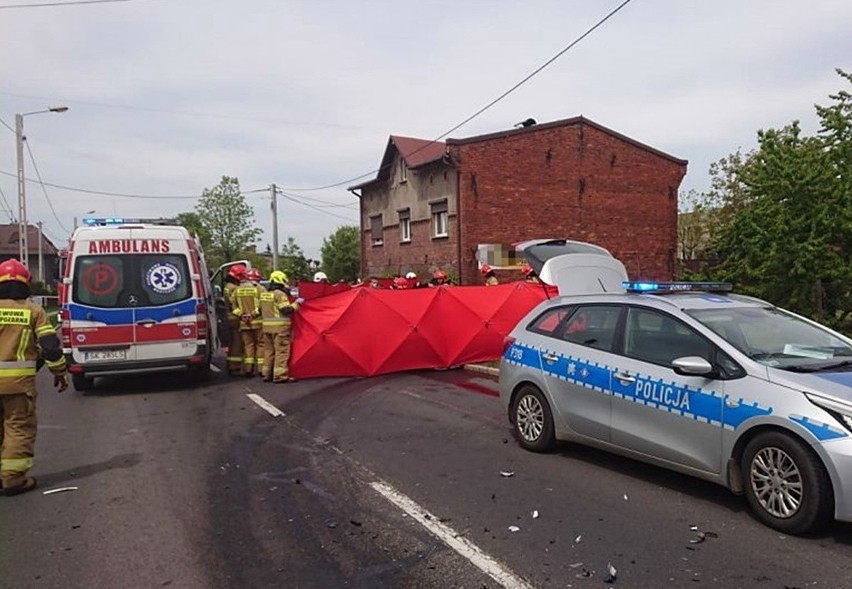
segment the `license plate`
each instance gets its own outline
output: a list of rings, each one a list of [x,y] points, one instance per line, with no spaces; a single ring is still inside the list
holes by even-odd
[[[117,350],[108,350],[86,351],[83,352],[83,357],[84,361],[93,361],[116,360],[125,360],[127,356],[127,350],[123,349]]]

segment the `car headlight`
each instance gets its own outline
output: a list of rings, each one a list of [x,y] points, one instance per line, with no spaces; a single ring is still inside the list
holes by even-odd
[[[830,413],[839,422],[848,430],[852,433],[852,405],[834,400],[826,398],[809,393],[804,393],[809,401]]]

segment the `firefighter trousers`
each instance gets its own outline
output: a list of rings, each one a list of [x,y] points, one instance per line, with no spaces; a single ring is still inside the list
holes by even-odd
[[[242,329],[239,333],[242,338],[243,348],[242,374],[245,376],[250,376],[254,375],[257,362],[258,339],[261,337],[261,330],[259,329]]]
[[[243,344],[242,335],[240,331],[240,322],[239,318],[229,318],[228,323],[230,334],[230,343],[228,349],[227,360],[228,372],[233,375],[242,373],[243,358]]]
[[[264,332],[263,336],[265,349],[265,361],[263,369],[263,374],[265,378],[271,378],[273,382],[281,382],[286,381],[289,377],[289,360],[291,349],[290,343],[291,327],[288,325],[284,327],[278,327],[279,331],[273,332]]]
[[[31,393],[7,394],[0,394],[0,420],[2,424],[0,431],[0,475],[4,489],[24,484],[28,472],[33,466],[34,449],[37,430],[36,401],[36,392]]]

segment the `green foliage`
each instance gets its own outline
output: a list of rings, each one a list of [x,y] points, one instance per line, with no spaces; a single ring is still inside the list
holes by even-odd
[[[211,239],[210,234],[206,227],[202,224],[202,220],[196,212],[185,212],[177,215],[176,220],[177,224],[185,227],[192,234],[197,236],[205,252],[209,251],[211,247]]]
[[[281,270],[285,272],[291,281],[306,280],[311,280],[313,272],[309,260],[305,257],[304,252],[300,246],[296,243],[294,238],[290,236],[282,247],[279,258],[279,265]]]
[[[332,283],[341,280],[353,282],[358,278],[360,271],[360,232],[358,226],[342,226],[337,228],[333,234],[323,240],[321,249],[322,263],[322,268]]]
[[[723,167],[716,168],[720,187],[724,187],[718,202],[725,213],[725,221],[712,240],[711,250],[720,262],[706,277],[729,280],[735,283],[737,290],[758,296],[832,326],[843,326],[852,314],[852,98],[848,92],[842,91],[830,97],[835,102],[829,107],[816,107],[822,126],[817,136],[804,136],[796,121],[780,129],[771,129],[758,132],[759,148],[746,157],[730,156]],[[846,81],[852,83],[852,77],[838,70]]]
[[[254,213],[241,193],[238,178],[223,176],[219,184],[212,188],[205,188],[201,197],[195,208],[195,214],[199,223],[209,238],[209,245],[206,250],[212,266],[242,257],[249,248],[254,245],[262,230],[254,226]]]

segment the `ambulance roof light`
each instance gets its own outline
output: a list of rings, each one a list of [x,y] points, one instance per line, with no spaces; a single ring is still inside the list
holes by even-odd
[[[634,281],[624,281],[621,286],[629,293],[648,293],[659,294],[685,292],[711,292],[715,293],[730,292],[733,290],[732,284],[725,282],[656,282]]]
[[[124,225],[122,224],[145,224],[168,225],[176,224],[176,219],[158,218],[137,218],[101,217],[97,218],[91,217],[82,218],[83,225],[92,227],[93,226]]]

